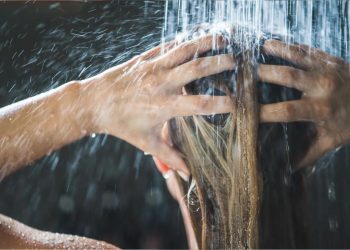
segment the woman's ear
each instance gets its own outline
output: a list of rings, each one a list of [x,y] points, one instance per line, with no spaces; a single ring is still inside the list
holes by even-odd
[[[164,141],[169,145],[172,147],[173,145],[170,135],[169,127],[169,123],[167,121],[163,126],[162,130],[161,131],[161,136]]]
[[[153,159],[157,168],[166,179],[169,175],[171,170],[170,166],[165,163],[158,158],[154,156],[153,155]],[[161,136],[165,143],[172,147],[173,146],[172,143],[169,132],[169,127],[167,122],[166,122],[163,127],[161,132]],[[187,182],[189,181],[189,177],[182,172],[180,171],[176,171],[179,176],[185,181]]]

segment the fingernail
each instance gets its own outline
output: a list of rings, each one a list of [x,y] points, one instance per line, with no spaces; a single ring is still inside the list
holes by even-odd
[[[181,171],[177,171],[177,172],[182,179],[187,182],[189,181],[189,176],[185,174],[185,173]]]

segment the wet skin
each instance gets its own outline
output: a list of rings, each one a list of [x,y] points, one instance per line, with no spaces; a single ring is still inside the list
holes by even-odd
[[[193,59],[197,55],[212,49],[214,39],[218,47],[226,45],[222,37],[207,36],[178,45],[172,42],[149,51],[124,63],[83,81],[73,81],[58,88],[0,109],[0,143],[2,147],[0,154],[0,173],[5,176],[43,156],[63,146],[92,133],[104,133],[118,137],[153,155],[173,169],[182,172],[186,175],[190,174],[183,160],[162,136],[162,130],[166,121],[176,116],[205,115],[234,112],[230,96],[186,96],[182,94],[182,87],[193,80],[232,69],[236,60],[230,55],[222,55]],[[261,122],[277,122],[310,121],[316,123],[318,138],[300,166],[307,166],[326,152],[350,141],[350,75],[349,64],[324,52],[305,46],[288,45],[271,39],[264,44],[264,52],[291,62],[299,68],[282,66],[260,65],[258,76],[263,81],[298,89],[304,93],[302,100],[263,105],[260,114]],[[0,224],[0,238],[7,238],[8,247],[16,247],[18,243],[29,244],[34,233],[25,234],[23,241],[17,237],[23,228],[15,225],[19,223],[12,220],[13,226],[10,231],[4,228],[5,223]],[[61,237],[52,238],[52,245],[44,247],[60,248]],[[19,245],[24,249],[32,245]],[[0,220],[7,221],[4,216]],[[77,246],[72,243],[71,248]]]
[[[302,99],[298,100],[266,105],[261,107],[261,118],[262,122],[286,122],[309,121],[315,124],[317,136],[316,140],[307,153],[305,157],[299,164],[299,168],[305,167],[314,163],[320,156],[329,151],[350,142],[350,64],[339,58],[334,57],[320,50],[304,45],[288,45],[279,41],[273,40],[268,40],[264,46],[264,52],[269,55],[279,57],[292,63],[296,67],[265,65],[260,65],[259,72],[259,76],[261,80],[274,84],[297,89],[303,93]]]
[[[184,43],[178,46],[173,42],[157,47],[120,65],[107,70],[98,75],[82,81],[73,81],[47,92],[7,106],[0,109],[0,173],[3,177],[63,146],[93,133],[104,133],[118,137],[151,154],[161,159],[174,169],[182,171],[185,176],[189,174],[182,159],[174,149],[162,140],[161,131],[165,122],[175,116],[200,115],[231,112],[232,108],[228,97],[188,96],[182,95],[180,88],[193,80],[232,69],[235,64],[232,55],[224,55],[194,59],[196,53],[203,53],[212,49],[214,39],[211,35]],[[108,244],[89,239],[76,237],[73,241],[68,241],[68,236],[39,231],[25,226],[2,215],[0,221],[0,239],[7,239],[0,242],[2,248],[63,248],[62,240],[66,248],[89,248],[96,246],[112,247]],[[224,46],[223,39],[217,36],[216,46]],[[43,234],[48,235],[51,241],[47,244],[46,239]]]

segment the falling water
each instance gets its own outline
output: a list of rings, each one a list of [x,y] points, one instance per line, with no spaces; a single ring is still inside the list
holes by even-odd
[[[166,0],[165,11],[165,20],[163,29],[162,40],[172,38],[180,33],[189,31],[198,24],[206,23],[213,24],[224,22],[228,23],[234,27],[246,27],[257,34],[262,33],[266,35],[277,35],[288,43],[306,44],[323,50],[334,56],[340,57],[348,61],[350,60],[350,1],[346,0]],[[328,154],[319,161],[304,181],[299,182],[307,192],[296,199],[302,202],[310,210],[304,216],[312,218],[302,222],[301,227],[305,234],[292,232],[280,241],[288,242],[284,247],[304,247],[308,245],[314,247],[332,247],[339,240],[338,246],[349,246],[344,238],[349,229],[340,221],[345,219],[344,210],[340,209],[344,206],[341,199],[337,199],[339,193],[345,192],[341,188],[344,181],[337,176],[335,162],[348,165],[347,146],[338,154],[339,149]],[[286,227],[293,227],[293,218],[279,218],[286,221]],[[283,175],[285,185],[289,185],[291,176],[290,172]],[[287,127],[283,126],[286,142],[286,151],[289,151]],[[333,234],[330,241],[320,235],[329,234]],[[282,197],[281,202],[286,202],[287,197]],[[284,196],[288,196],[290,191],[285,191]],[[324,203],[329,208],[323,208]],[[289,202],[290,207],[295,205]],[[265,222],[271,218],[265,218]]]
[[[82,235],[108,241],[122,248],[186,248],[186,242],[177,205],[168,193],[163,179],[154,166],[152,158],[123,141],[106,135],[96,134],[81,140],[49,155],[0,182],[0,212],[39,229]],[[1,107],[57,87],[72,80],[85,79],[126,61],[159,44],[164,18],[164,1],[118,0],[120,1],[72,2],[3,2],[0,11],[0,103]]]
[[[74,79],[84,79],[125,61],[159,43],[160,37],[165,40],[202,22],[213,23],[225,21],[237,26],[244,25],[257,31],[280,35],[287,41],[312,45],[349,61],[350,57],[349,21],[350,15],[350,4],[348,0],[173,0],[119,0],[105,3],[51,3],[29,4],[7,10],[4,2],[0,18],[0,74],[2,81],[0,92],[2,106],[48,90]],[[125,143],[103,135],[96,135],[54,153],[37,162],[33,166],[3,181],[0,186],[0,212],[4,213],[41,229],[66,232],[88,236],[99,235],[102,240],[104,231],[125,237],[124,241],[114,237],[114,243],[127,248],[145,247],[145,237],[156,227],[162,231],[160,235],[167,243],[164,248],[176,247],[181,248],[186,247],[177,223],[182,220],[177,212],[169,208],[173,206],[168,198],[159,206],[160,197],[166,197],[162,177],[152,170],[152,162],[140,152]],[[350,203],[346,190],[350,189],[349,147],[332,154],[328,161],[321,162],[325,167],[314,169],[304,185],[309,189],[310,217],[299,229],[308,224],[309,247],[349,247],[350,218],[348,214]],[[159,195],[159,189],[164,193]],[[301,239],[292,239],[296,242]]]
[[[164,31],[164,36],[170,35],[175,35],[179,32],[187,31],[196,24],[205,23],[210,23],[227,22],[235,26],[246,26],[258,32],[265,32],[282,36],[283,40],[311,45],[328,52],[333,55],[349,59],[350,57],[350,47],[349,20],[350,14],[349,1],[345,0],[166,0],[166,5]]]

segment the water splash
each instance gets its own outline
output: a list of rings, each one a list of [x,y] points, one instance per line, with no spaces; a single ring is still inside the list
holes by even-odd
[[[348,61],[350,60],[350,1],[346,0],[166,0],[165,11],[165,20],[162,35],[163,41],[177,36],[181,33],[191,31],[193,27],[203,23],[216,24],[223,22],[229,23],[234,27],[244,26],[257,33],[263,33],[271,35],[276,34],[288,43],[306,44],[323,50],[334,56],[340,57]],[[339,177],[339,173],[344,173],[348,170],[335,169],[349,164],[348,153],[337,149],[321,158],[316,168],[311,169],[311,174],[300,178],[299,182],[302,193],[295,194],[304,212],[296,211],[304,214],[305,220],[299,218],[303,226],[299,225],[302,230],[308,230],[310,235],[308,243],[301,243],[298,247],[303,247],[307,244],[313,248],[318,247],[348,247],[349,244],[345,244],[349,228],[344,221],[348,223],[349,219],[346,215],[347,206],[343,202],[341,196],[344,192],[344,180]],[[297,247],[304,236],[302,232],[295,232],[291,231],[291,235],[287,237],[281,233],[281,238],[287,248],[292,246]],[[288,143],[290,139],[287,135],[287,127],[284,126],[287,153],[290,149]],[[287,199],[283,196],[278,202],[277,206],[283,211],[282,205]],[[289,196],[289,191],[279,190],[274,193],[276,200],[279,193],[286,192],[285,196]],[[265,220],[267,224],[274,220],[278,215],[276,214]],[[293,227],[294,221],[286,223],[285,227]],[[285,177],[278,174],[272,174],[276,179]],[[288,159],[289,170],[287,176],[292,173]],[[291,182],[289,178],[285,179],[285,185]],[[286,221],[290,219],[282,216],[280,220]],[[289,210],[296,204],[289,203]],[[274,223],[275,231],[278,223]],[[336,236],[329,233],[337,232]],[[340,163],[334,163],[337,158]],[[275,179],[268,182],[275,183]],[[337,239],[333,242],[329,239]],[[327,232],[328,237],[324,237]],[[341,211],[341,215],[337,214]]]
[[[280,35],[285,41],[311,45],[328,52],[333,55],[349,60],[350,56],[350,47],[349,20],[350,14],[349,1],[343,0],[233,0],[166,0],[165,11],[165,21],[163,29],[163,37],[172,36],[189,30],[195,25],[202,23],[210,23],[227,22],[236,27],[241,26],[249,27],[259,33],[264,32]]]

